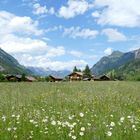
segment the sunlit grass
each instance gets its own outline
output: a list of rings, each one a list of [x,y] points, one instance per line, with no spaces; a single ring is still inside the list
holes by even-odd
[[[121,82],[115,81],[117,82],[75,82],[53,83],[45,83],[47,82],[39,83],[0,83],[0,139],[5,140],[11,140],[15,139],[22,140],[32,139],[37,140],[67,140],[71,139],[86,140],[109,140],[107,139],[116,140],[140,140],[140,82]]]

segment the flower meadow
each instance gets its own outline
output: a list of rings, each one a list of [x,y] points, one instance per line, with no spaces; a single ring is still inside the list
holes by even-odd
[[[121,82],[117,81],[111,82],[103,82],[73,82],[51,83],[42,82],[28,83],[0,83],[0,140],[140,140],[140,82]]]

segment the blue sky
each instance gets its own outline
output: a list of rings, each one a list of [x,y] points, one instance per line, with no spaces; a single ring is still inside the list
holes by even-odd
[[[11,54],[22,64],[26,66],[33,66],[46,68],[50,68],[56,70],[60,70],[67,69],[71,70],[75,65],[80,68],[84,68],[87,63],[90,67],[97,62],[102,56],[109,55],[113,52],[111,51],[119,50],[125,52],[136,49],[140,48],[140,1],[136,0],[126,0],[58,0],[0,0],[0,47],[6,51]]]

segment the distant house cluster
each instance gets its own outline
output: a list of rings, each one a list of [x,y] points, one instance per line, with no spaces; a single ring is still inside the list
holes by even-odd
[[[93,75],[90,76],[90,77],[86,75],[82,72],[73,72],[71,73],[64,78],[60,77],[59,77],[52,75],[47,76],[47,80],[44,76],[44,78],[42,77],[36,77],[36,78],[33,76],[27,76],[23,75],[25,76],[18,74],[10,74],[4,75],[5,82],[6,81],[21,82],[21,81],[28,82],[43,81],[53,82],[68,81],[109,81],[111,80],[110,77],[106,76],[108,75],[104,75],[97,77],[96,77]]]
[[[14,74],[7,74],[6,76],[5,74],[5,79],[9,81],[14,81],[21,82],[22,80],[22,75],[16,74],[18,75]],[[25,76],[25,77],[24,81],[29,82],[33,82],[38,80],[34,77],[32,76],[31,76]]]
[[[50,75],[49,78],[49,82],[53,82],[66,81],[110,81],[111,80],[110,77],[106,76],[108,75],[104,75],[97,77],[96,78],[93,74],[90,78],[87,76],[83,74],[85,73],[81,72],[73,72],[66,76],[67,78],[67,80],[59,77],[57,77]]]

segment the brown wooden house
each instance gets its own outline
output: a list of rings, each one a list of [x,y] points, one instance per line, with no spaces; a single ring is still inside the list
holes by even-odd
[[[70,81],[78,81],[83,80],[83,73],[81,72],[72,72],[72,73],[68,75]]]
[[[107,75],[103,75],[101,76],[92,78],[95,80],[93,81],[110,81],[111,80],[110,77],[107,76]]]
[[[111,80],[110,77],[109,77],[106,75],[102,75],[101,77],[100,75],[100,80],[103,81],[110,81]]]
[[[50,75],[49,78],[49,82],[58,82],[63,81],[63,78],[57,77]]]

